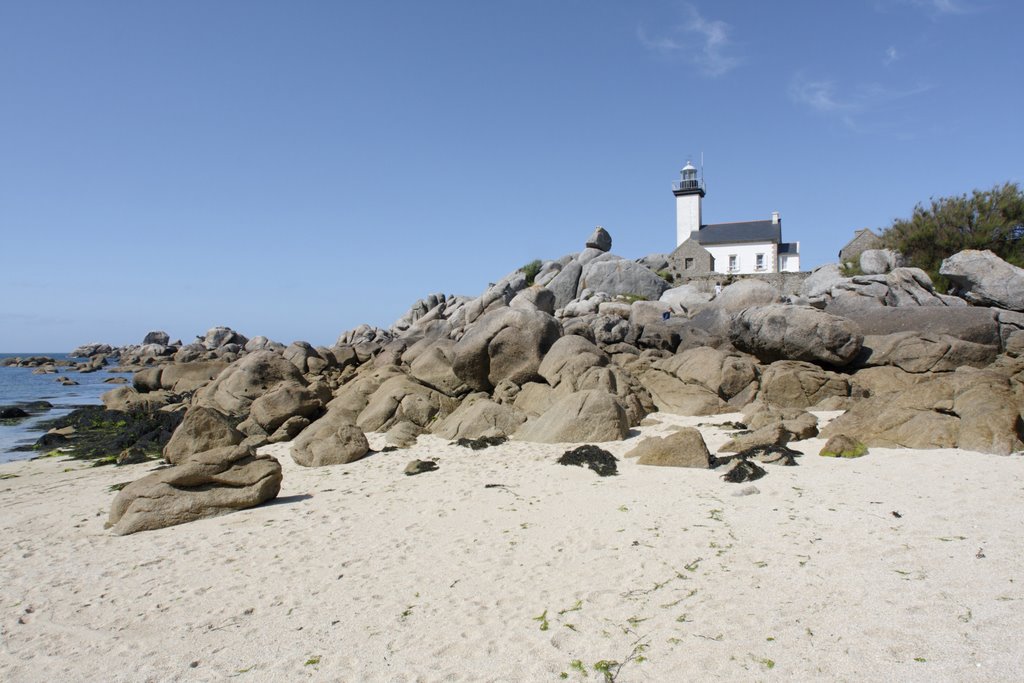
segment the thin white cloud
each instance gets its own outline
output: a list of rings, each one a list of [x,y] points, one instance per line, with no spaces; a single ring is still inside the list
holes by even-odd
[[[898,102],[917,96],[931,90],[931,86],[923,85],[900,89],[891,88],[877,83],[864,83],[842,90],[832,79],[812,79],[800,72],[790,81],[789,96],[795,103],[806,107],[819,114],[837,117],[846,126],[855,130],[863,130],[865,120],[870,120],[875,124],[896,106]]]
[[[965,0],[912,0],[913,4],[924,8],[938,14],[960,14],[969,12],[971,9]]]
[[[978,8],[973,0],[876,0],[875,7],[878,11],[886,12],[899,5],[916,7],[935,17],[941,16],[966,14],[976,11]]]
[[[687,19],[681,24],[671,28],[668,35],[658,36],[651,36],[640,26],[636,32],[640,41],[647,48],[664,55],[682,56],[696,66],[704,76],[711,77],[722,76],[737,66],[740,60],[729,52],[732,46],[730,38],[731,26],[720,20],[711,20],[704,18],[694,6],[687,3],[683,5]]]
[[[883,60],[883,65],[888,66],[892,64],[898,60],[901,56],[897,50],[894,46],[891,46],[886,49],[885,54]]]

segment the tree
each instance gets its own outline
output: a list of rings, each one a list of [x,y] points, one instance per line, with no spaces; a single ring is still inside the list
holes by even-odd
[[[909,219],[896,219],[890,227],[884,229],[881,236],[885,247],[900,251],[911,265],[925,270],[933,280],[938,290],[945,291],[949,283],[938,272],[943,259],[965,249],[990,250],[1006,261],[1024,268],[1024,191],[1015,183],[1009,182],[986,191],[974,190],[972,194],[933,199],[928,207],[918,203]]]

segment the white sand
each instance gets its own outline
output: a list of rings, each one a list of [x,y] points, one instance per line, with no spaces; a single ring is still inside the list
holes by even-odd
[[[151,465],[95,469],[55,459],[0,465],[0,493],[0,679],[9,681],[326,680],[363,681],[516,681],[585,680],[572,663],[577,660],[595,682],[594,662],[643,656],[622,666],[618,681],[795,680],[1010,681],[1024,677],[1024,459],[955,451],[874,450],[861,460],[839,461],[819,457],[820,439],[793,444],[806,453],[799,467],[768,466],[757,495],[733,495],[750,484],[726,484],[715,471],[646,467],[622,459],[619,476],[601,479],[589,470],[554,464],[566,447],[514,443],[476,453],[425,435],[413,450],[379,454],[347,466],[303,470],[291,462],[285,445],[270,447],[286,471],[281,498],[268,506],[163,530],[116,538],[103,529],[114,483],[139,478]],[[643,434],[665,434],[672,425],[722,421],[738,417],[685,418],[659,414]],[[436,471],[407,478],[402,469],[413,457],[438,459]],[[721,430],[701,428],[713,451],[727,438]],[[633,439],[604,446],[620,456],[637,441]]]

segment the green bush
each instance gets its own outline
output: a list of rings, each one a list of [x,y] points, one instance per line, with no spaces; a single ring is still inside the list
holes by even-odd
[[[542,264],[541,260],[536,259],[523,266],[520,270],[525,274],[527,285],[533,285],[536,277],[540,270],[541,270]]]
[[[965,249],[990,250],[1009,263],[1024,268],[1024,191],[1015,183],[1009,182],[986,191],[974,190],[972,194],[932,199],[929,207],[918,203],[909,219],[896,219],[881,235],[884,246],[902,252],[909,265],[924,269],[934,281],[937,290],[945,291],[949,284],[938,272],[943,259]]]

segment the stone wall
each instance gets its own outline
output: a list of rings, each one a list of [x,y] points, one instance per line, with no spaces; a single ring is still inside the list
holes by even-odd
[[[757,279],[768,283],[777,288],[782,294],[795,296],[799,294],[803,282],[810,276],[811,272],[786,272],[784,273],[772,273],[741,275],[731,275],[716,273],[691,277],[676,277],[671,286],[676,287],[685,284],[695,284],[701,291],[714,293],[716,283],[724,286],[743,279]]]

